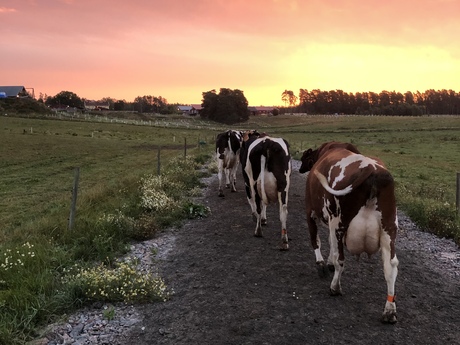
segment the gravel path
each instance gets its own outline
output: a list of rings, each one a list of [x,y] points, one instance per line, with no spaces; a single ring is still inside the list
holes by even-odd
[[[317,276],[313,253],[307,237],[304,204],[305,176],[298,173],[298,162],[294,162],[289,199],[288,232],[290,239],[290,250],[284,253],[278,250],[280,232],[277,208],[274,204],[268,208],[268,226],[264,228],[264,238],[252,237],[254,227],[242,185],[241,175],[238,181],[240,189],[238,193],[226,192],[225,198],[217,197],[217,179],[215,175],[207,180],[208,187],[201,202],[211,207],[212,215],[206,219],[189,221],[180,229],[168,229],[152,240],[133,245],[131,254],[141,258],[143,269],[159,272],[174,293],[168,302],[136,306],[119,304],[113,305],[97,305],[80,311],[69,317],[66,323],[51,326],[45,338],[39,340],[42,344],[247,344],[460,344],[460,250],[453,242],[421,231],[403,214],[399,214],[400,232],[397,239],[397,253],[400,263],[396,285],[398,316],[398,324],[384,325],[379,322],[386,295],[386,286],[379,254],[369,258],[363,256],[358,260],[346,255],[345,270],[342,280],[343,297],[332,297],[328,295],[329,279],[323,280]],[[104,318],[104,309],[115,308],[115,318],[109,321]],[[326,231],[322,231],[323,254],[327,253]],[[151,257],[151,246],[157,247],[157,254],[153,261]]]

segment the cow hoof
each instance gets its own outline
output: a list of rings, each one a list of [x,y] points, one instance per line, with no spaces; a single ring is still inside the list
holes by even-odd
[[[335,290],[331,288],[330,291],[330,295],[333,296],[341,296],[342,294],[341,290]]]
[[[262,219],[261,221],[261,225],[266,226],[267,224],[267,219]]]
[[[224,194],[221,190],[218,195],[220,197],[224,197]]]
[[[329,272],[324,263],[325,262],[317,262],[317,269],[318,273],[321,278],[325,278],[329,276]]]
[[[229,189],[230,187],[231,186],[227,184],[226,187],[226,189]]]
[[[396,313],[392,313],[386,314],[384,313],[382,316],[382,320],[381,318],[382,323],[395,324],[397,321]]]
[[[289,244],[284,242],[282,244],[281,242],[280,249],[282,251],[287,251],[289,248]]]

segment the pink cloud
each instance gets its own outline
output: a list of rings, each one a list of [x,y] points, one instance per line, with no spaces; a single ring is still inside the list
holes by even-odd
[[[15,11],[17,10],[13,8],[1,7],[0,7],[0,14],[5,13],[17,12]]]

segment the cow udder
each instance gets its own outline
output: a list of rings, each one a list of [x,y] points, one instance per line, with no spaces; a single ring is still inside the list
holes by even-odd
[[[352,220],[349,225],[346,236],[345,243],[348,250],[352,255],[359,255],[365,252],[369,255],[375,254],[379,250],[380,244],[381,222],[381,212],[377,211],[374,205],[363,206],[358,213]]]
[[[277,202],[278,200],[277,181],[273,173],[265,171],[264,174],[264,181],[265,197],[262,191],[260,180],[259,178],[258,185],[258,192],[261,197],[266,204],[273,203]]]

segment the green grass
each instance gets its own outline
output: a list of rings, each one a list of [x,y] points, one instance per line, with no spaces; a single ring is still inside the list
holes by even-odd
[[[189,201],[188,196],[199,183],[200,173],[184,159],[184,146],[187,139],[187,157],[194,156],[201,161],[208,159],[212,145],[198,145],[199,141],[212,141],[212,133],[196,128],[165,128],[116,124],[103,124],[87,122],[1,117],[0,122],[0,256],[0,344],[19,344],[34,337],[36,328],[56,319],[61,314],[92,300],[85,293],[91,286],[101,288],[98,284],[71,278],[72,284],[62,282],[66,269],[77,264],[81,272],[89,272],[92,262],[99,262],[114,273],[106,274],[120,284],[126,274],[117,272],[116,258],[126,252],[129,241],[150,238],[161,228],[180,223],[182,219],[194,217],[201,206]],[[160,150],[161,173],[181,182],[181,191],[166,190],[175,206],[166,210],[141,208],[142,190],[141,186],[143,177],[157,174],[159,146]],[[81,167],[75,227],[71,232],[67,229],[75,167]],[[141,290],[152,300],[163,298],[149,291]],[[31,251],[23,252],[25,243],[33,246]],[[116,296],[108,296],[112,300],[118,300]],[[163,284],[157,283],[159,290]]]
[[[227,128],[217,124],[179,116],[161,117],[143,115],[144,126],[139,125],[105,122],[66,121],[47,118],[24,118],[0,117],[0,247],[0,344],[19,344],[35,337],[37,329],[95,298],[101,300],[120,300],[120,296],[110,295],[111,290],[126,279],[133,281],[137,274],[117,263],[117,258],[126,251],[129,242],[153,237],[159,229],[180,223],[182,219],[207,216],[207,208],[189,201],[196,191],[201,174],[195,167],[209,160],[214,148],[214,136]],[[452,237],[460,244],[459,220],[455,211],[456,174],[460,169],[460,117],[418,117],[286,116],[272,117],[251,117],[250,122],[232,127],[236,129],[255,129],[288,139],[294,157],[299,159],[304,149],[317,147],[325,141],[335,140],[355,143],[364,154],[380,157],[386,164],[396,180],[398,205],[423,227],[442,236]],[[81,169],[75,228],[71,232],[67,228],[75,166]],[[140,284],[131,288],[150,300],[164,299],[158,291],[145,291]],[[169,180],[157,180],[159,146],[162,175]],[[187,144],[187,156],[195,156],[193,162],[183,159],[185,140]],[[105,291],[102,295],[90,297],[89,291]],[[160,279],[155,283],[160,291],[165,288]],[[101,282],[94,277],[103,275],[108,278]],[[76,265],[77,273],[68,273]]]

